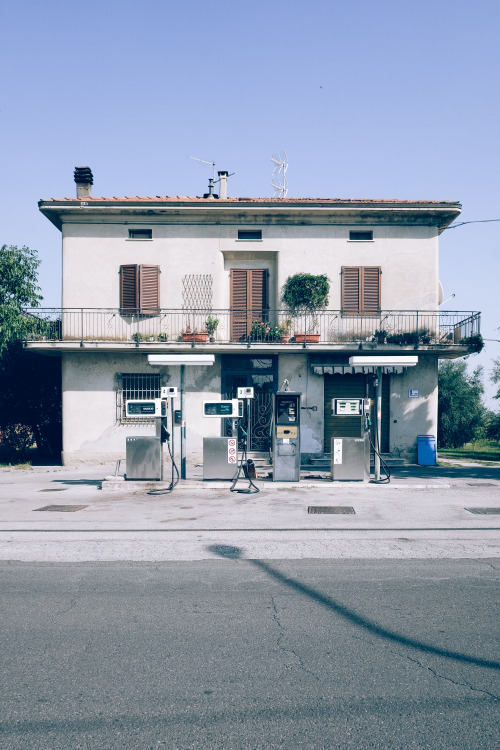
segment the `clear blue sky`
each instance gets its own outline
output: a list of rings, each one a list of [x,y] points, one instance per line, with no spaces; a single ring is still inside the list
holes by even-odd
[[[308,0],[255,0],[251,3],[152,0],[16,2],[4,6],[2,14],[1,189],[1,242],[36,247],[41,257],[40,279],[46,307],[60,305],[60,234],[37,210],[38,199],[74,195],[73,166],[90,166],[94,174],[94,195],[196,195],[205,192],[211,169],[186,158],[193,154],[235,174],[228,183],[230,195],[272,196],[270,155],[284,149],[288,152],[289,196],[459,200],[463,205],[463,221],[500,218],[499,101],[499,49],[500,4],[491,0],[421,0],[416,4],[395,0]],[[441,237],[440,275],[446,297],[456,295],[444,309],[482,311],[483,334],[486,339],[500,339],[499,279],[500,222],[470,225],[447,231]],[[483,354],[469,358],[470,365],[483,364],[487,375],[491,359],[500,357],[500,344],[489,341]]]

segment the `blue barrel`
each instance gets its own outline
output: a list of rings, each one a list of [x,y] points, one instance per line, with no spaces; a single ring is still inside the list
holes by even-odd
[[[418,465],[436,465],[436,438],[432,435],[417,435],[417,461]]]

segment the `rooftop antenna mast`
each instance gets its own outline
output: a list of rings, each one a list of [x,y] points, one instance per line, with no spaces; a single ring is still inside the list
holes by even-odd
[[[274,155],[270,158],[274,165],[273,169],[271,185],[274,189],[274,197],[285,198],[288,192],[288,184],[286,174],[288,167],[288,160],[286,152],[278,152],[276,158]]]
[[[208,164],[206,165],[212,166],[213,174],[213,180],[215,183],[215,172],[216,166],[215,162],[212,162],[201,159],[196,157],[190,156],[188,157],[189,159],[195,160],[201,163]]]

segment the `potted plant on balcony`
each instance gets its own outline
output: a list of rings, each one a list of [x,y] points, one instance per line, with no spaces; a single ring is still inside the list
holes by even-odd
[[[319,342],[320,335],[316,330],[319,322],[317,314],[319,310],[326,308],[330,289],[329,280],[325,274],[317,275],[306,273],[300,273],[287,277],[282,292],[282,301],[293,317],[304,316],[307,321],[307,315],[311,315],[311,321],[304,333],[300,334],[295,333],[295,341],[300,343],[313,342]]]
[[[383,344],[387,343],[387,331],[383,329],[378,329],[374,331],[374,336],[378,344]]]
[[[182,333],[182,342],[199,343],[206,343],[208,339],[208,335],[207,331],[197,332],[199,331],[191,332],[190,325],[188,325],[185,332]]]
[[[162,332],[157,335],[157,340],[160,342],[167,342],[169,338],[168,332],[167,334],[166,332]]]
[[[270,343],[280,340],[281,335],[280,328],[272,326],[268,321],[253,321],[249,336],[251,341],[256,342]]]
[[[292,325],[292,320],[287,318],[284,322],[277,327],[277,331],[279,332],[280,339],[280,343],[288,343],[290,338],[290,334]]]
[[[215,339],[214,335],[219,324],[219,319],[213,318],[210,314],[205,323],[206,330],[212,343]]]

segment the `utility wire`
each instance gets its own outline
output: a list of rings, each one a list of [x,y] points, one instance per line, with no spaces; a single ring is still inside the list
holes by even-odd
[[[478,220],[466,221],[455,224],[453,224],[445,228],[445,230],[447,229],[451,229],[459,227],[467,224],[478,223],[482,223],[499,222],[500,218],[498,219],[482,220]]]

